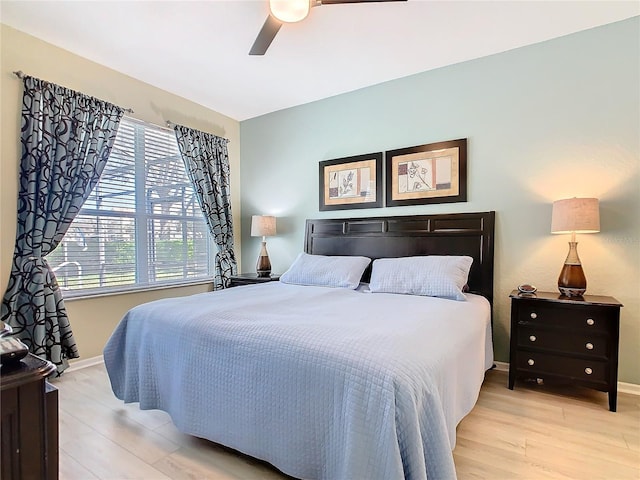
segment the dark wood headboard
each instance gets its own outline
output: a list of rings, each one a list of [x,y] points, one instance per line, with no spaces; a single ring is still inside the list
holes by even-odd
[[[491,303],[493,298],[494,254],[494,234],[495,212],[429,215],[335,219],[310,219],[306,221],[305,242],[305,252],[310,254],[325,255],[361,255],[372,259],[427,255],[466,255],[474,258],[470,273],[468,284],[470,291],[485,296]],[[367,269],[362,280],[367,281],[371,271]]]

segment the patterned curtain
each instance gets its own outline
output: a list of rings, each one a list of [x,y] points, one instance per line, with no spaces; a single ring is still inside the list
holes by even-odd
[[[59,374],[68,367],[68,359],[79,357],[62,297],[56,278],[44,257],[55,249],[97,182],[109,156],[123,112],[121,108],[60,86],[25,75],[22,114],[21,137],[22,151],[19,183],[17,233],[12,268],[7,290],[2,301],[1,318],[13,327],[15,335],[26,343],[32,353],[47,359],[56,365]]]
[[[176,124],[174,128],[176,134],[177,142],[189,176],[194,186],[202,210],[207,222],[210,231],[218,248],[215,258],[215,270],[214,289],[225,288],[229,286],[230,276],[236,272],[237,265],[233,248],[233,234],[230,195],[230,171],[226,139],[207,133],[195,130]]]

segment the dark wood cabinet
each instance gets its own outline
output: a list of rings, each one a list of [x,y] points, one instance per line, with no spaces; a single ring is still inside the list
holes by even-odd
[[[612,297],[602,296],[566,297],[556,293],[540,292],[533,294],[521,294],[515,290],[511,293],[511,323],[509,388],[513,389],[517,378],[547,379],[551,381],[562,381],[607,392],[609,397],[609,409],[616,412],[617,396],[619,321],[621,303]]]
[[[256,273],[252,273],[248,274],[239,274],[231,276],[231,282],[230,287],[234,287],[242,285],[256,284],[279,280],[280,275],[272,275],[268,277],[258,277]]]
[[[50,480],[58,478],[58,402],[57,389],[46,382],[46,377],[56,369],[52,363],[30,354],[15,365],[3,365],[0,371],[1,409],[1,458],[0,475],[2,480]]]

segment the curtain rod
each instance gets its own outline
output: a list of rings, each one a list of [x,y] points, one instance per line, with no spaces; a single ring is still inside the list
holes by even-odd
[[[167,119],[166,124],[166,128],[173,130],[174,128],[177,124]],[[25,75],[21,70],[19,70],[12,73],[21,79],[24,79]],[[130,114],[134,113],[134,110],[130,108],[123,109],[125,112]],[[230,143],[230,139],[224,139],[229,143]],[[159,125],[156,126],[163,128]],[[136,120],[138,119],[133,119]]]
[[[173,130],[176,126],[180,126],[182,125],[178,124],[175,123],[170,120],[166,120],[166,123],[167,127]],[[222,137],[227,143],[231,143],[229,139]],[[205,132],[203,133],[207,133],[209,132]]]
[[[25,74],[20,70],[12,72],[15,75],[20,79],[24,79],[25,78]],[[134,113],[134,110],[130,108],[123,108],[123,111],[130,114]]]

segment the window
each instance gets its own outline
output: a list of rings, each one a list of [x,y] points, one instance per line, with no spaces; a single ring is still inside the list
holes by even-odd
[[[47,259],[67,297],[119,290],[127,290],[211,278],[213,269],[211,260],[214,248],[206,224],[180,155],[174,132],[124,117],[121,122],[110,157],[98,183],[69,229],[62,242]]]

